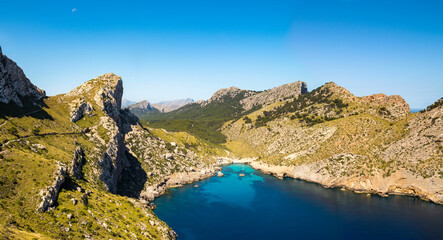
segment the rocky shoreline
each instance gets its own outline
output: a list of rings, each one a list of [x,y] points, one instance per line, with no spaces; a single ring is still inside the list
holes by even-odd
[[[326,188],[339,188],[348,190],[360,194],[376,194],[385,197],[392,195],[400,195],[417,197],[423,200],[443,205],[443,193],[438,186],[443,186],[443,183],[436,184],[434,188],[424,188],[425,184],[421,181],[401,171],[387,178],[381,178],[380,176],[362,177],[357,177],[353,176],[347,177],[335,177],[319,173],[318,171],[308,165],[296,166],[283,166],[271,165],[259,162],[255,158],[233,159],[224,158],[211,168],[196,170],[192,172],[178,172],[166,177],[161,181],[154,185],[147,186],[145,190],[141,193],[140,199],[149,202],[164,194],[168,189],[178,187],[205,179],[214,176],[216,176],[222,165],[237,164],[248,164],[253,168],[267,174],[272,175],[280,179],[287,177],[315,183],[319,184]],[[438,181],[438,178],[431,181]]]
[[[326,188],[343,188],[358,193],[376,194],[385,197],[392,195],[402,195],[418,197],[423,200],[432,202],[438,204],[443,204],[443,192],[441,188],[443,183],[432,185],[435,187],[423,188],[425,185],[423,180],[415,178],[402,171],[392,175],[391,177],[385,178],[380,178],[380,176],[372,176],[368,178],[364,177],[357,177],[353,176],[349,177],[336,177],[320,174],[318,170],[314,170],[311,166],[305,165],[293,167],[285,166],[278,166],[261,163],[256,161],[252,161],[248,163],[254,169],[259,170],[266,174],[269,174],[281,179],[285,177],[289,177],[306,181],[320,184]],[[432,181],[442,181],[438,179],[433,179]]]
[[[153,201],[156,198],[164,194],[168,189],[178,187],[205,179],[216,175],[217,171],[220,170],[220,166],[214,166],[207,168],[193,171],[189,172],[178,172],[171,175],[165,177],[160,181],[153,185],[146,186],[144,190],[140,195],[140,200],[147,202]]]

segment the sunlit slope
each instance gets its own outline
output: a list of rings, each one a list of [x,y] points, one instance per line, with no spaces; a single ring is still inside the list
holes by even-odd
[[[441,189],[443,176],[443,156],[441,141],[443,130],[441,107],[436,103],[433,108],[421,113],[410,114],[408,106],[401,97],[378,94],[360,98],[353,95],[346,90],[332,83],[329,83],[311,92],[292,99],[286,99],[278,104],[272,105],[249,114],[238,120],[225,123],[222,132],[228,137],[227,148],[239,157],[258,157],[256,167],[265,169],[280,176],[287,175],[321,183],[328,186],[343,186],[356,190],[415,195],[438,202],[442,201]],[[272,168],[272,166],[282,166],[286,168]]]

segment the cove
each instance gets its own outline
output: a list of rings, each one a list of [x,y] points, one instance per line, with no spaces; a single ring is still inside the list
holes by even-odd
[[[222,168],[225,177],[214,177],[177,188],[172,189],[154,201],[157,207],[154,212],[178,234],[178,239],[333,239],[443,239],[443,206],[427,202],[417,198],[401,196],[381,197],[374,195],[369,197],[365,195],[336,189],[327,189],[318,184],[292,179],[285,179],[281,180],[253,169],[249,165],[233,164]],[[238,176],[240,172],[245,173],[244,177]]]

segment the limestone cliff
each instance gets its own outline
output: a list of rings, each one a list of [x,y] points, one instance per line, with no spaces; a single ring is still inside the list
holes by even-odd
[[[0,46],[0,103],[4,103],[6,104],[13,103],[20,107],[23,107],[23,99],[27,98],[31,100],[40,100],[47,95],[45,95],[45,91],[41,90],[32,84],[26,76],[21,68],[13,61],[4,55]]]
[[[98,109],[94,113],[99,116],[98,121],[91,127],[91,131],[88,134],[92,141],[96,142],[97,148],[96,150],[97,154],[97,173],[105,184],[109,192],[116,193],[118,183],[121,177],[121,173],[127,161],[124,153],[125,149],[124,136],[122,132],[122,122],[120,116],[121,104],[123,92],[123,86],[121,78],[112,73],[108,73],[86,82],[71,91],[62,98],[66,101],[71,102],[71,121],[77,121],[82,118],[85,113],[93,114],[94,109]]]

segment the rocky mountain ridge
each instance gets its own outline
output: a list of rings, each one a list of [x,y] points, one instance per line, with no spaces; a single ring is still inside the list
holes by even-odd
[[[129,110],[121,109],[123,90],[123,83],[121,77],[108,73],[88,81],[68,93],[42,99],[43,103],[41,109],[49,117],[37,118],[26,114],[19,116],[5,116],[0,119],[0,168],[4,174],[0,178],[0,235],[4,228],[27,232],[34,232],[54,239],[77,238],[87,239],[102,238],[173,239],[178,236],[150,210],[152,206],[149,202],[169,188],[214,175],[217,167],[213,158],[207,155],[207,151],[214,152],[219,151],[187,134],[168,133],[143,127],[137,118]]]
[[[347,90],[331,82],[298,97],[255,111],[238,120],[226,123],[221,130],[229,138],[226,146],[239,156],[259,159],[251,163],[253,167],[280,177],[288,176],[319,183],[328,187],[341,187],[360,192],[382,194],[401,194],[415,196],[438,203],[443,204],[443,154],[441,142],[443,131],[441,122],[443,118],[441,104],[436,103],[426,111],[416,114],[411,114],[408,104],[399,96],[387,96],[383,94],[377,94],[364,97],[356,97]]]
[[[208,141],[219,144],[225,142],[225,137],[220,132],[221,128],[226,121],[238,118],[250,112],[275,103],[286,98],[296,97],[303,94],[306,90],[306,84],[302,82],[296,82],[265,91],[261,91],[243,90],[236,87],[225,88],[217,91],[207,100],[188,104],[176,110],[167,113],[151,115],[139,115],[140,119],[145,120],[153,127],[166,129],[172,131],[186,131]]]
[[[166,113],[177,109],[190,103],[191,103],[195,102],[193,100],[188,98],[189,99],[182,99],[169,101],[165,101],[157,103],[151,103],[146,100],[141,101],[124,107],[126,109],[128,109],[137,116],[144,117],[142,116],[153,114]]]
[[[287,98],[296,97],[307,92],[307,84],[303,82],[299,81],[273,88],[269,90],[258,93],[241,100],[240,102],[246,112],[256,106],[265,106],[273,103],[280,99]]]
[[[22,69],[13,61],[4,55],[0,46],[0,103],[4,103],[6,104],[13,103],[19,107],[23,107],[23,98],[30,98],[31,101],[40,100],[46,96],[45,91],[41,90],[31,83],[24,73]]]
[[[243,95],[242,98],[246,98],[255,94],[256,94],[256,92],[248,90],[243,90],[233,86],[228,88],[223,88],[215,92],[208,100],[199,103],[203,107],[213,102],[218,102],[222,103],[227,99],[231,99],[241,94]]]
[[[137,115],[143,114],[154,113],[159,113],[160,111],[158,108],[154,107],[151,103],[146,100],[144,100],[124,107],[125,109],[129,109],[132,112]]]

